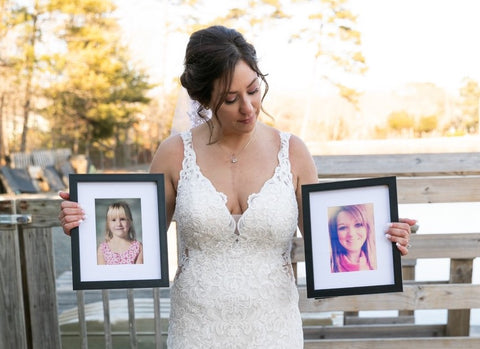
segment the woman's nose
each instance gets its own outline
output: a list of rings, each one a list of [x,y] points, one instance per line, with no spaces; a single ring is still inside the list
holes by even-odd
[[[244,98],[243,97],[240,107],[240,111],[244,114],[248,114],[252,112],[254,110],[253,105],[251,100],[248,96]]]

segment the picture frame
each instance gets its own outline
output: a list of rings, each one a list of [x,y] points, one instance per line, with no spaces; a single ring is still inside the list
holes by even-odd
[[[398,221],[398,211],[396,177],[392,176],[317,183],[302,186],[302,194],[307,294],[307,298],[320,298],[350,295],[395,292],[403,292],[401,264],[401,256],[395,244],[385,238],[385,229],[388,223]]]
[[[72,281],[74,290],[93,289],[169,287],[166,211],[165,204],[164,174],[130,173],[128,174],[73,174],[69,175],[70,200],[78,202],[84,211],[86,217],[77,228],[71,230],[72,261]]]

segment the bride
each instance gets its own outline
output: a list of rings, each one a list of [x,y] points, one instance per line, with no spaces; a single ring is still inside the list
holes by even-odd
[[[297,227],[302,231],[301,185],[317,183],[317,172],[312,158],[304,143],[297,137],[268,126],[259,120],[263,99],[268,89],[265,76],[258,67],[255,49],[238,31],[220,26],[213,26],[193,33],[187,46],[181,83],[191,99],[198,103],[195,116],[204,121],[191,129],[171,136],[160,145],[151,164],[151,173],[164,173],[167,216],[167,221],[176,220],[181,249],[180,263],[171,289],[171,311],[168,335],[168,348],[283,348],[287,349],[303,348],[302,324],[298,304],[298,295],[290,260],[290,246]],[[67,235],[84,217],[81,209],[76,203],[66,200],[61,203],[60,220]],[[398,243],[400,252],[406,255],[412,219],[391,224],[386,238]],[[68,193],[60,193],[65,200],[69,198]]]

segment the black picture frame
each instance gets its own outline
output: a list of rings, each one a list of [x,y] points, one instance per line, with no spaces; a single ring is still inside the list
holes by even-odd
[[[398,292],[402,292],[403,288],[400,253],[394,244],[385,237],[385,227],[391,222],[398,221],[398,211],[396,177],[391,176],[318,183],[302,186],[302,192],[307,298],[320,298],[349,295]],[[354,221],[358,227],[364,227],[357,236],[349,231],[356,231],[346,219],[357,217]],[[360,264],[353,264],[347,255],[349,251],[357,252],[355,261],[361,260]],[[343,212],[339,220],[338,215]],[[362,249],[358,250],[360,244]]]
[[[72,281],[74,290],[94,289],[140,288],[169,287],[166,213],[165,209],[164,174],[136,173],[127,174],[73,174],[69,175],[70,195],[70,200],[78,202],[84,211],[86,217],[78,228],[72,229],[71,236],[72,260]],[[135,264],[142,259],[134,256],[136,263],[126,264],[120,264],[108,258],[112,264],[107,265],[103,264],[103,257],[97,260],[101,242],[105,242],[109,228],[106,217],[107,209],[118,208],[120,204],[123,213],[130,210],[132,219],[129,234],[132,226],[137,246],[140,244],[143,255],[143,263]]]

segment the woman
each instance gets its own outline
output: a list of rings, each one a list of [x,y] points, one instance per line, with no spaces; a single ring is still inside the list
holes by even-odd
[[[290,261],[290,244],[297,227],[302,229],[301,208],[301,185],[317,183],[317,172],[312,158],[303,142],[298,138],[270,127],[258,120],[263,98],[268,89],[265,77],[258,67],[255,49],[236,31],[218,25],[193,33],[187,46],[181,83],[191,98],[199,103],[198,117],[203,117],[208,109],[213,117],[192,130],[171,137],[160,145],[151,164],[150,172],[164,174],[168,223],[174,217],[177,225],[182,257],[171,290],[171,313],[169,327],[168,344],[170,348],[303,348],[302,324],[298,304],[298,296]],[[60,216],[65,233],[77,226],[82,218],[82,211],[75,202],[63,201]],[[390,230],[391,239],[400,243],[400,251],[405,255],[411,220],[404,223],[395,223]],[[261,83],[265,84],[265,94],[261,95]]]
[[[332,253],[331,256],[331,272],[346,272],[377,269],[376,268],[375,235],[373,229],[373,224],[370,210],[367,204],[343,206],[336,208],[330,216],[329,223],[329,229]]]

